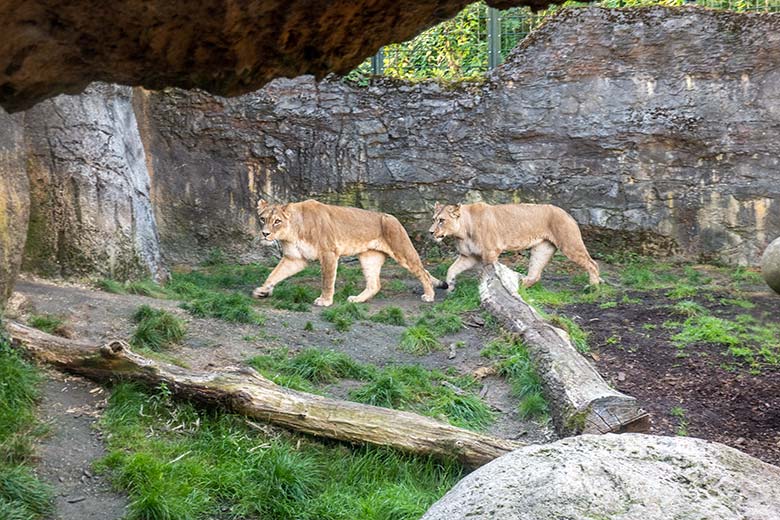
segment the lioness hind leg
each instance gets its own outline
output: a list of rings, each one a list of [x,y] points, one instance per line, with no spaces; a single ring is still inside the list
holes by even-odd
[[[531,251],[527,276],[521,279],[522,287],[530,287],[540,280],[543,269],[547,266],[557,250],[556,246],[550,242],[545,240],[533,247]]]
[[[380,276],[380,272],[386,258],[384,253],[377,251],[368,251],[358,255],[366,282],[366,287],[360,294],[348,297],[349,302],[361,303],[367,301],[378,293],[381,287]]]

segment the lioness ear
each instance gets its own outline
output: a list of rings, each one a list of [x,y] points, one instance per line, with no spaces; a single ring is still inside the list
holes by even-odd
[[[455,218],[459,218],[460,216],[461,208],[461,204],[458,204],[458,205],[451,207],[449,211],[452,217]]]
[[[442,206],[437,200],[434,205],[434,213],[438,213],[441,210],[443,206]]]
[[[257,203],[257,212],[260,213],[268,207],[268,203],[263,199],[260,199]]]
[[[281,207],[280,210],[281,214],[286,218],[289,218],[289,203]]]

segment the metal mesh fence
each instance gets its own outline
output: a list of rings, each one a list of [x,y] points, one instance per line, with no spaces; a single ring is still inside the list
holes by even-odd
[[[533,13],[527,8],[513,8],[502,11],[489,8],[480,2],[468,6],[454,18],[429,29],[411,41],[387,46],[371,59],[367,60],[347,76],[350,80],[360,82],[367,81],[373,75],[383,75],[406,80],[427,79],[461,80],[477,77],[496,65],[524,38],[561,7],[553,6],[549,10]],[[659,5],[671,6],[688,5],[745,12],[780,12],[780,0],[697,0],[693,2],[684,0],[602,0],[593,4],[566,2],[563,7],[579,7],[589,5],[617,8]]]

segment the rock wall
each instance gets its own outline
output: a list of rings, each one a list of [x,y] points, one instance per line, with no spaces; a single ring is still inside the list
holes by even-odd
[[[25,170],[25,158],[23,142],[23,130],[20,116],[9,116],[0,108],[0,313],[4,307],[7,299],[10,295],[21,263],[29,213],[29,193],[28,182]]]
[[[311,197],[393,212],[415,231],[425,230],[433,201],[550,202],[568,209],[581,224],[593,249],[634,248],[646,253],[678,254],[688,258],[755,265],[767,243],[780,234],[780,60],[780,16],[741,14],[693,8],[652,8],[620,11],[591,8],[565,11],[532,35],[482,84],[445,86],[382,81],[365,88],[305,77],[275,81],[256,93],[226,100],[201,92],[166,91],[142,94],[144,128],[153,167],[153,194],[164,252],[171,261],[191,261],[215,246],[249,258],[255,251],[251,238],[256,232],[252,208],[258,195],[278,201]]]
[[[148,276],[159,278],[165,275],[161,260],[154,216],[149,195],[150,187],[145,155],[133,109],[131,88],[95,83],[83,95],[58,97],[42,102],[24,114],[27,172],[30,182],[32,204],[24,268],[45,275],[96,275],[123,279]]]

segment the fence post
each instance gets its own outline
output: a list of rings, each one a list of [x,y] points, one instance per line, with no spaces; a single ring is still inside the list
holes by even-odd
[[[487,20],[488,54],[488,66],[490,70],[498,66],[502,60],[501,53],[500,14],[497,8],[488,7]]]
[[[384,69],[384,55],[383,48],[380,48],[377,52],[371,59],[371,64],[372,74],[378,76],[383,75]]]

